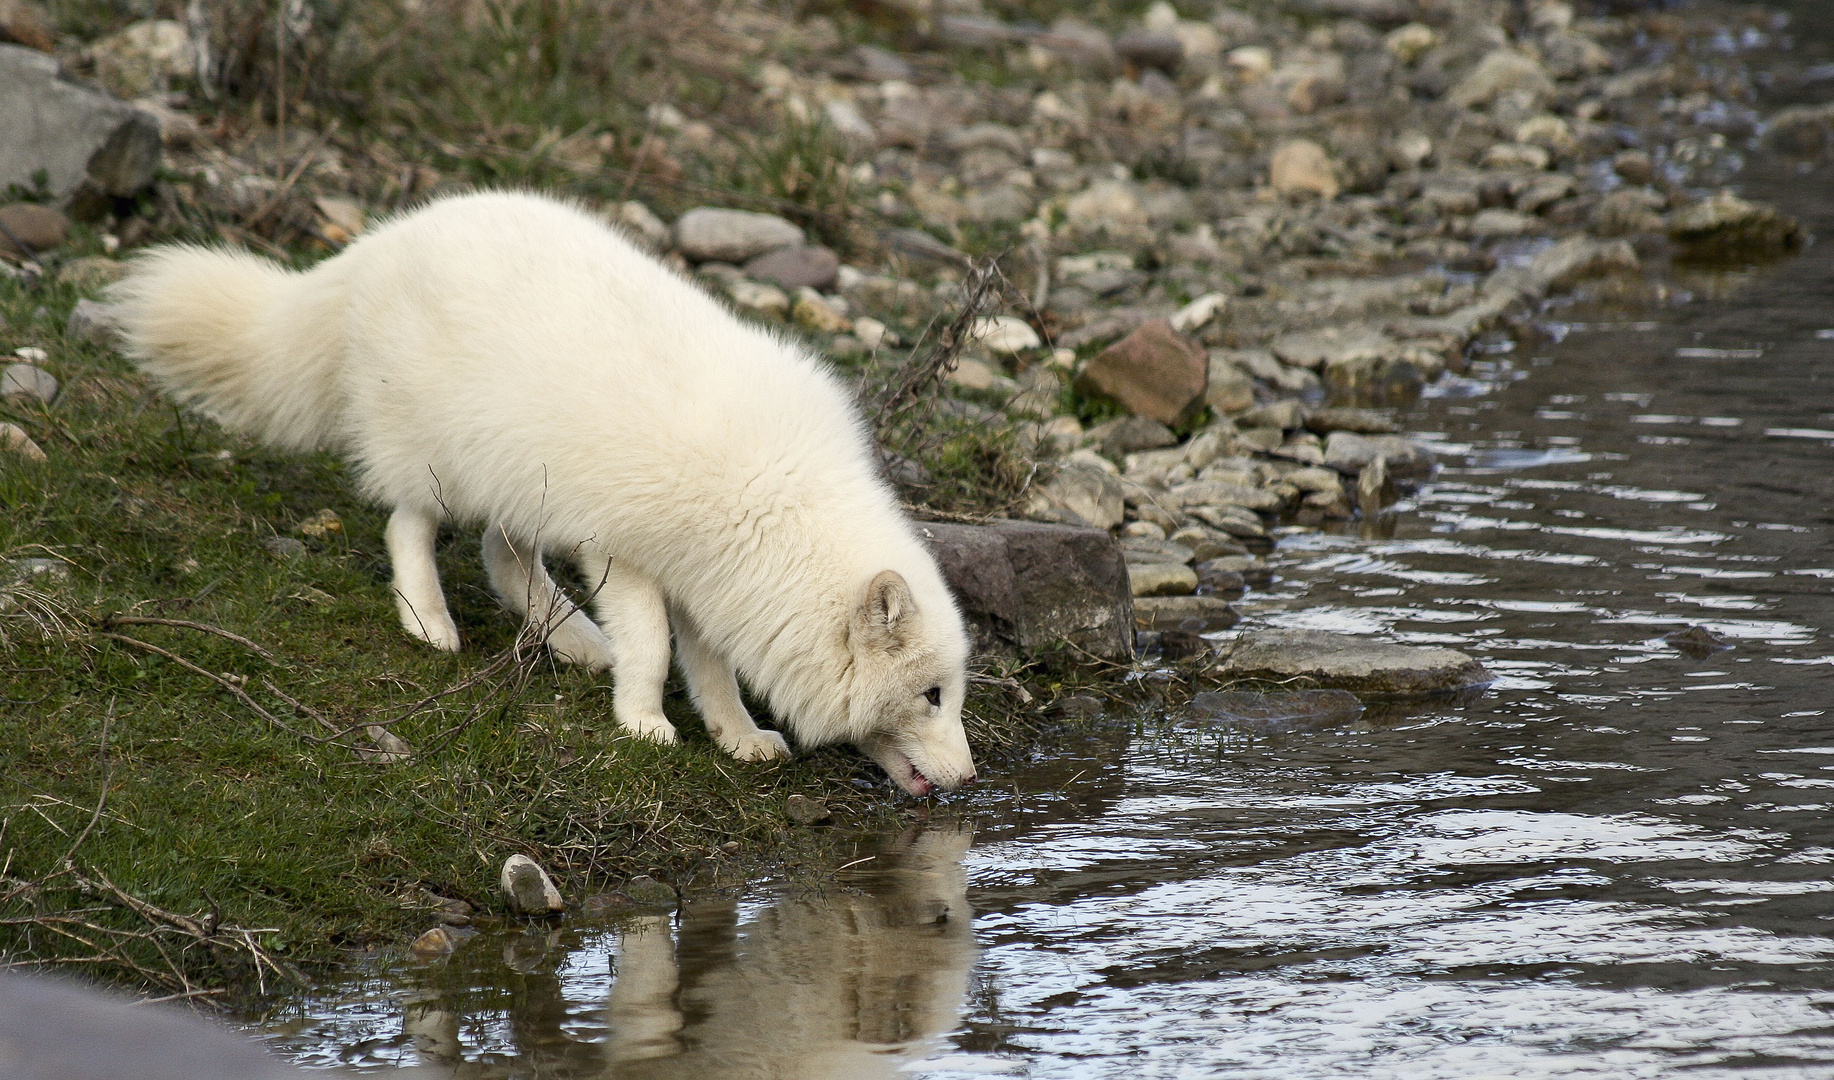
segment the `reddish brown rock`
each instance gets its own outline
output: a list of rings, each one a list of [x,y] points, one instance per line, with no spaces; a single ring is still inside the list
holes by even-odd
[[[1208,363],[1205,349],[1174,331],[1165,319],[1145,321],[1139,328],[1092,359],[1077,376],[1078,389],[1112,397],[1134,415],[1146,417],[1172,426],[1189,417],[1203,403]]]
[[[25,244],[33,254],[54,248],[64,243],[69,225],[68,219],[56,209],[46,206],[20,202],[0,207],[0,250],[15,255],[21,254],[15,242]]]

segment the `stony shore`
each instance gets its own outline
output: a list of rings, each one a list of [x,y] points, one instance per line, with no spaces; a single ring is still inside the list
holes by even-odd
[[[792,22],[741,3],[694,24],[710,47],[694,56],[733,96],[671,96],[652,80],[628,129],[494,123],[465,146],[339,113],[331,89],[293,104],[287,129],[194,82],[208,61],[182,23],[153,20],[83,37],[17,0],[1,7],[0,95],[0,346],[0,444],[9,502],[42,517],[85,476],[126,476],[108,511],[266,537],[216,554],[264,558],[262,602],[335,613],[347,635],[366,617],[333,595],[364,590],[360,546],[379,531],[328,464],[291,467],[216,434],[156,437],[209,440],[210,451],[166,449],[192,495],[161,491],[121,432],[153,439],[151,391],[112,354],[102,289],[134,248],[160,239],[229,240],[302,264],[341,248],[389,209],[493,180],[565,189],[746,315],[806,337],[862,382],[864,394],[924,360],[979,281],[995,282],[913,424],[948,437],[888,440],[887,467],[960,591],[983,653],[999,671],[1052,652],[1124,665],[1188,663],[1210,682],[1301,680],[1379,698],[1457,689],[1486,677],[1468,658],[1262,632],[1227,637],[1270,574],[1263,557],[1291,529],[1378,530],[1437,464],[1433,445],[1404,431],[1404,411],[1423,395],[1455,391],[1468,360],[1573,293],[1634,303],[1660,300],[1671,264],[1773,258],[1804,241],[1794,222],[1729,190],[1750,153],[1822,154],[1834,145],[1834,111],[1794,107],[1767,117],[1739,50],[1780,47],[1787,21],[1756,6],[1599,15],[1568,0],[1265,0],[1132,4],[1043,20],[996,0],[880,0]],[[202,602],[199,559],[175,547],[135,582],[99,582],[98,606]],[[77,540],[10,530],[3,543],[19,598],[55,596]],[[486,905],[501,846],[479,845],[478,864],[429,881],[419,855],[395,872]],[[544,850],[584,877],[606,872],[571,818]],[[538,726],[561,768],[589,752],[559,704]],[[230,522],[180,508],[214,490],[238,504]],[[972,490],[990,460],[1010,482],[996,496]],[[820,797],[822,779],[799,773],[774,789]],[[1043,681],[999,676],[1030,706]],[[713,175],[751,176],[747,189],[718,190]],[[44,690],[72,709],[83,688]],[[363,753],[395,752],[375,734]]]

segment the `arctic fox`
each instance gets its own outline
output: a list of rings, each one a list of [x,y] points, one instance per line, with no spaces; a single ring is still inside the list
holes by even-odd
[[[957,787],[975,776],[961,721],[968,640],[949,589],[874,467],[872,447],[847,390],[803,347],[746,323],[583,210],[539,195],[499,193],[448,198],[391,220],[308,272],[295,273],[247,253],[174,245],[148,252],[114,289],[128,352],[179,401],[280,448],[337,450],[354,463],[364,492],[394,510],[386,532],[399,614],[407,632],[449,652],[461,645],[437,577],[433,546],[441,519],[484,528],[483,555],[493,587],[511,610],[536,620],[558,611],[548,644],[564,660],[615,671],[614,716],[626,730],[667,743],[678,737],[661,710],[673,629],[678,664],[711,736],[737,758],[756,761],[788,755],[782,736],[756,726],[742,703],[736,671],[803,745],[854,742],[912,794]],[[594,591],[591,618],[569,607],[541,564],[542,549],[573,558]]]

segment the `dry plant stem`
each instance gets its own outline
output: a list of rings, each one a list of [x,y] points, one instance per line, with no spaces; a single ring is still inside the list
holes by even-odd
[[[219,636],[243,646],[271,664],[282,666],[281,662],[264,648],[246,637],[216,626],[195,621],[138,616],[115,615],[102,620],[105,628],[128,625],[154,625],[190,629]]]
[[[874,412],[873,427],[883,441],[891,424],[912,409],[940,384],[941,380],[957,366],[974,321],[985,311],[1004,279],[994,259],[982,259],[972,262],[961,290],[961,306],[955,316],[942,330],[933,347],[921,355],[916,350],[884,392]]]
[[[329,742],[329,738],[315,737],[300,731],[279,718],[257,702],[240,687],[230,680],[209,671],[170,651],[135,638],[111,633],[97,633],[96,637],[120,642],[134,648],[159,655],[179,665],[187,670],[211,680],[232,694],[269,723],[299,738],[316,743]]]

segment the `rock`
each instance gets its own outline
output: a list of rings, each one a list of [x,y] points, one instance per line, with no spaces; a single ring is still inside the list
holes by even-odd
[[[1834,103],[1815,106],[1792,106],[1781,110],[1766,122],[1763,136],[1765,145],[1773,150],[1800,157],[1816,157],[1834,147]]]
[[[1693,660],[1701,660],[1715,653],[1734,648],[1733,642],[1701,626],[1691,625],[1684,629],[1664,635],[1662,640]]]
[[[1652,182],[1655,176],[1654,162],[1648,153],[1642,150],[1628,149],[1617,154],[1612,160],[1613,171],[1628,184],[1639,186],[1646,185]]]
[[[1211,322],[1227,305],[1227,297],[1219,292],[1212,292],[1198,297],[1181,308],[1169,319],[1169,324],[1174,331],[1181,334],[1191,334]]]
[[[58,380],[48,372],[30,363],[14,363],[0,371],[0,399],[23,399],[48,405],[55,399],[59,387]]]
[[[1381,434],[1392,433],[1399,430],[1393,420],[1386,414],[1377,410],[1353,408],[1324,408],[1311,411],[1305,418],[1305,428],[1322,436],[1339,430],[1360,434]]]
[[[1391,498],[1386,457],[1376,457],[1357,474],[1356,509],[1367,520],[1373,520],[1379,516],[1383,507]]]
[[[1195,592],[1198,582],[1196,572],[1190,566],[1174,563],[1130,563],[1127,567],[1132,595],[1137,599],[1144,597],[1185,596]]]
[[[1501,96],[1521,94],[1539,101],[1553,96],[1555,87],[1546,70],[1532,57],[1512,49],[1500,48],[1487,54],[1470,73],[1447,93],[1446,99],[1450,104],[1462,108],[1473,108],[1491,103]]]
[[[626,880],[621,890],[634,905],[650,908],[675,908],[680,900],[675,888],[648,875],[638,875]]]
[[[750,278],[774,282],[788,291],[806,287],[822,290],[828,289],[835,283],[840,264],[838,256],[827,247],[816,245],[805,245],[777,249],[752,259],[744,265],[744,271]]]
[[[560,893],[544,869],[527,855],[517,854],[509,857],[502,867],[499,884],[510,910],[516,914],[528,916],[544,916],[563,912],[566,906]]]
[[[1246,580],[1240,572],[1225,565],[1218,559],[1208,559],[1196,564],[1193,568],[1197,576],[1199,589],[1206,594],[1228,599],[1238,598],[1246,593]]]
[[[297,528],[302,535],[313,538],[322,539],[333,534],[342,534],[344,530],[343,523],[337,514],[329,509],[321,509],[311,517],[301,522]]]
[[[967,256],[924,231],[910,228],[891,229],[885,236],[887,246],[893,253],[915,261],[936,265],[948,265],[961,266],[967,263]]]
[[[86,51],[95,68],[98,80],[114,94],[131,98],[167,90],[174,80],[189,77],[194,73],[195,56],[189,34],[183,23],[167,19],[150,19],[131,24],[120,31],[93,43]]]
[[[747,211],[708,207],[699,207],[686,212],[676,222],[674,232],[676,246],[683,256],[694,262],[716,261],[740,264],[767,252],[804,244],[804,233],[798,226],[778,216]]]
[[[1253,407],[1255,402],[1254,381],[1244,372],[1225,358],[1219,358],[1214,350],[1209,357],[1205,402],[1215,413],[1226,416],[1236,414]]]
[[[1179,505],[1186,507],[1213,507],[1232,506],[1255,512],[1272,512],[1283,506],[1284,500],[1274,492],[1216,480],[1197,480],[1172,486],[1166,494]]]
[[[1624,188],[1610,193],[1599,200],[1590,217],[1587,228],[1594,234],[1604,237],[1619,237],[1643,235],[1662,232],[1664,224],[1661,212],[1666,201],[1653,191],[1641,188]]]
[[[301,540],[290,537],[275,536],[266,538],[261,543],[262,548],[283,561],[295,559],[306,555],[308,550]]]
[[[1091,655],[1107,660],[1126,660],[1132,656],[1133,604],[1127,569],[1114,540],[1104,530],[1028,522],[996,521],[986,526],[928,522],[917,524],[918,536],[928,544],[971,626],[976,654],[1031,655],[1066,642]]]
[[[1166,564],[1187,565],[1195,559],[1195,550],[1184,544],[1165,539],[1162,535],[1156,538],[1136,535],[1125,538],[1120,542],[1124,560],[1130,565]],[[1147,525],[1147,522],[1135,522],[1134,525]]]
[[[1245,691],[1204,692],[1194,695],[1184,709],[1185,714],[1195,719],[1237,726],[1265,734],[1310,730],[1350,723],[1360,718],[1365,708],[1355,695],[1343,690],[1305,690],[1269,693]]]
[[[314,200],[314,206],[324,220],[325,226],[321,230],[329,238],[340,243],[346,243],[365,232],[368,222],[367,214],[360,203],[350,199],[320,197]]]
[[[1322,146],[1307,139],[1294,139],[1281,144],[1274,152],[1270,162],[1270,185],[1280,194],[1288,196],[1315,195],[1326,200],[1335,199],[1342,189],[1337,166]]]
[[[1539,146],[1523,143],[1498,143],[1487,149],[1480,162],[1482,167],[1489,170],[1539,172],[1549,168],[1552,158],[1547,150]]]
[[[797,324],[818,332],[832,334],[849,332],[852,328],[852,322],[832,303],[812,288],[804,287],[797,290],[791,308],[791,317]]]
[[[1010,184],[998,184],[993,186],[971,190],[964,198],[963,203],[968,219],[983,224],[994,224],[1019,222],[1031,216],[1035,206],[1034,198],[1020,187]]]
[[[1226,677],[1284,682],[1303,678],[1327,688],[1347,690],[1361,697],[1404,698],[1451,692],[1487,683],[1492,678],[1480,663],[1463,653],[1447,649],[1406,646],[1322,631],[1266,630],[1245,633],[1229,648],[1218,670]]]
[[[1415,22],[1397,28],[1389,32],[1384,41],[1384,46],[1390,54],[1403,64],[1410,66],[1418,62],[1421,57],[1440,43],[1441,35],[1429,26]]]
[[[1133,611],[1135,625],[1137,629],[1161,632],[1171,630],[1200,634],[1229,629],[1240,621],[1240,616],[1228,602],[1217,597],[1192,595],[1150,597],[1135,599]]]
[[[1118,527],[1124,519],[1124,495],[1118,478],[1100,470],[1078,465],[1066,465],[1049,481],[1034,490],[1035,502],[1027,511],[1035,518],[1049,517],[1072,524],[1080,523],[1106,530]]]
[[[833,820],[833,815],[824,802],[798,794],[793,794],[786,799],[785,808],[786,816],[797,825],[810,826],[828,823]]]
[[[0,452],[12,453],[34,462],[44,462],[48,460],[47,456],[40,446],[28,435],[26,431],[15,424],[0,422]]]
[[[1345,431],[1331,432],[1326,441],[1324,465],[1349,475],[1358,472],[1377,458],[1385,459],[1389,474],[1401,476],[1423,476],[1430,473],[1436,460],[1431,451],[1423,445],[1397,435],[1364,436]]]
[[[1129,454],[1173,446],[1178,443],[1178,437],[1164,424],[1146,417],[1130,416],[1106,422],[1088,430],[1084,435],[1085,442],[1098,446],[1102,454],[1110,458],[1124,458]]]
[[[1768,205],[1747,201],[1723,189],[1709,198],[1675,213],[1668,225],[1669,235],[1693,257],[1706,258],[1765,254],[1797,249],[1802,244],[1803,234],[1798,222]]]
[[[1306,425],[1307,411],[1299,401],[1287,399],[1248,411],[1235,418],[1235,423],[1242,428],[1276,428],[1284,431],[1300,429]]]
[[[971,390],[990,390],[996,385],[999,375],[991,366],[979,360],[966,357],[959,357],[946,375],[947,380],[953,384]]]
[[[1030,324],[1024,320],[1013,316],[994,316],[977,319],[970,329],[969,338],[995,353],[1010,355],[1038,348],[1043,344],[1040,337]]]
[[[738,307],[777,319],[787,318],[791,303],[789,295],[775,286],[743,278],[734,278],[725,284],[726,293]]]
[[[1512,210],[1500,208],[1485,209],[1474,216],[1467,228],[1470,237],[1480,240],[1516,237],[1539,231],[1540,223],[1535,217]]]
[[[127,265],[121,261],[103,256],[90,256],[71,260],[58,267],[59,279],[79,289],[89,289],[100,288],[123,278],[127,271]],[[100,307],[94,301],[78,301]]]
[[[1387,149],[1390,163],[1396,170],[1404,172],[1422,168],[1434,153],[1435,145],[1432,139],[1424,133],[1416,131],[1407,131],[1397,134],[1389,143]]]
[[[1204,350],[1172,329],[1167,320],[1155,319],[1142,323],[1139,328],[1089,361],[1077,376],[1077,388],[1111,397],[1133,414],[1169,425],[1179,423],[1201,406],[1209,364]]]
[[[329,1074],[294,1068],[264,1051],[257,1043],[194,1015],[183,1006],[157,1005],[91,989],[67,978],[0,972],[0,1052],[7,1080],[305,1080]]]
[[[131,196],[152,182],[161,159],[160,133],[156,124],[134,107],[60,77],[56,59],[19,46],[0,45],[0,191],[14,185],[34,191],[39,173],[52,200],[63,207],[80,193],[117,197]]]
[[[1178,35],[1171,32],[1146,29],[1136,29],[1123,32],[1113,42],[1114,51],[1125,63],[1135,69],[1154,69],[1169,75],[1176,73],[1184,57],[1184,46]]]
[[[417,958],[425,960],[437,958],[454,952],[465,938],[451,926],[442,924],[429,929],[410,944],[409,951]]]
[[[1600,241],[1579,235],[1559,242],[1537,254],[1527,267],[1510,266],[1498,270],[1484,283],[1483,290],[1487,296],[1502,297],[1517,295],[1538,300],[1550,292],[1568,289],[1582,280],[1607,274],[1635,272],[1640,265],[1632,244],[1623,240]]]
[[[27,0],[0,0],[0,43],[15,43],[43,53],[52,53],[55,49],[54,25],[49,15],[40,4]]]
[[[1540,114],[1525,121],[1517,127],[1515,134],[1515,144],[1537,147],[1555,156],[1570,155],[1578,149],[1579,144],[1570,124],[1563,118],[1550,114]]]
[[[618,204],[615,214],[611,215],[611,220],[651,252],[660,254],[668,249],[671,237],[669,228],[646,204],[632,199]]]
[[[1120,181],[1106,180],[1094,183],[1082,192],[1069,199],[1065,205],[1065,213],[1071,223],[1087,231],[1123,229],[1129,226],[1145,226],[1149,220],[1133,185]]]
[[[61,245],[66,238],[69,222],[65,215],[50,207],[30,203],[16,202],[0,207],[0,253],[19,255],[35,255]],[[18,244],[23,244],[27,250],[22,251]]]

